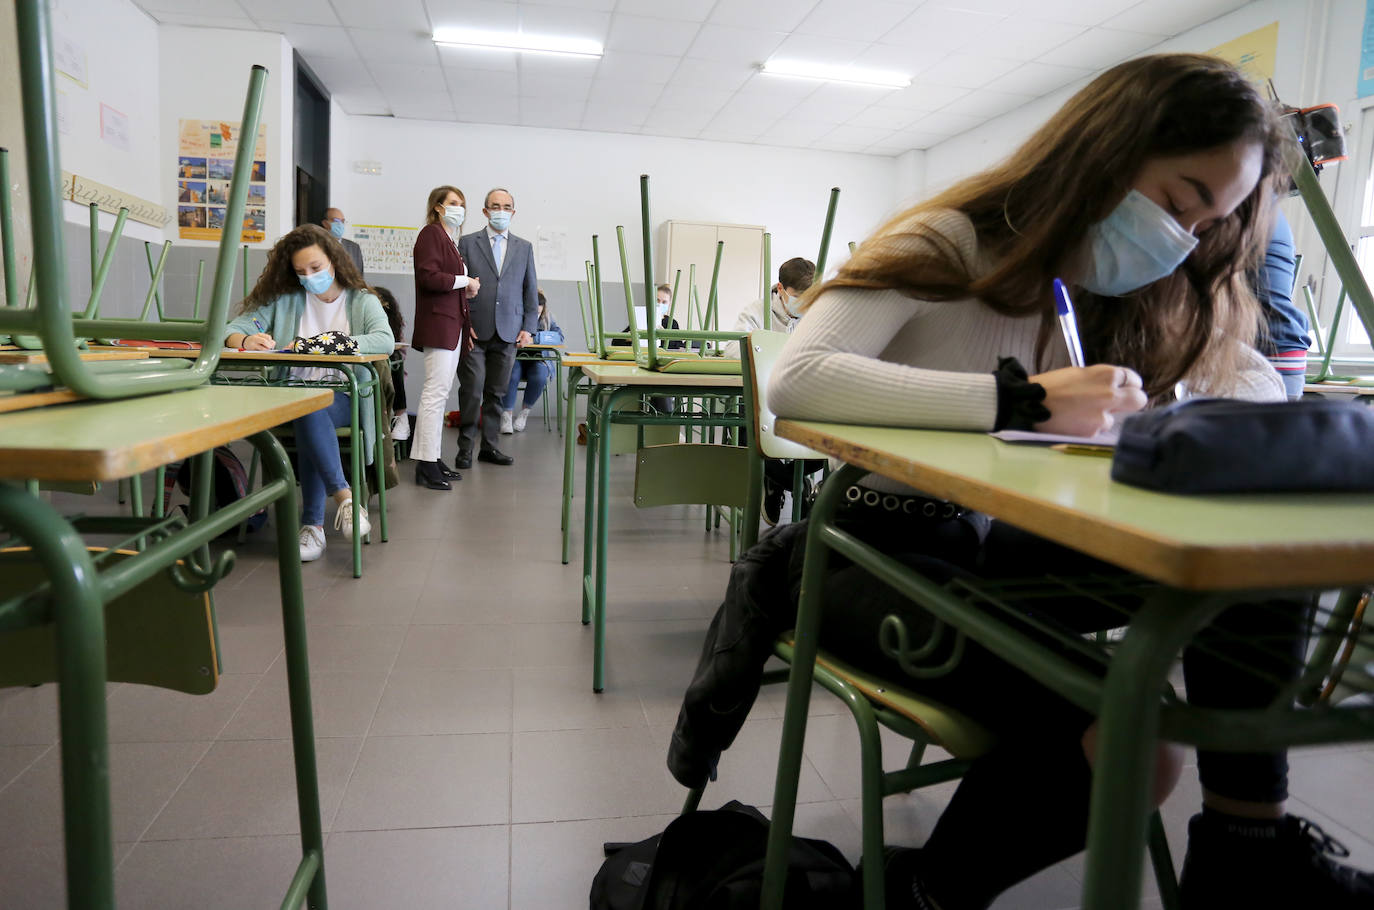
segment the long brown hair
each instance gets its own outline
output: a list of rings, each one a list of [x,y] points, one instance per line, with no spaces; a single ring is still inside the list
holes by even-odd
[[[435,188],[429,194],[426,212],[426,224],[437,223],[441,217],[435,210],[436,206],[440,205],[450,192],[455,193],[462,200],[462,204],[466,208],[465,196],[459,188],[449,185],[443,185]]]
[[[346,289],[363,290],[369,289],[361,274],[337,239],[328,231],[316,224],[306,224],[296,228],[281,237],[268,254],[267,262],[252,291],[239,305],[239,313],[252,311],[282,296],[303,290],[292,263],[292,257],[301,250],[313,245],[320,247],[330,261],[335,281]]]
[[[999,314],[1041,318],[1035,357],[1042,362],[1055,324],[1050,288],[1053,277],[1074,275],[1089,229],[1123,199],[1148,159],[1212,149],[1238,141],[1255,141],[1263,150],[1262,178],[1233,213],[1202,232],[1194,252],[1174,274],[1121,298],[1101,298],[1080,289],[1075,296],[1088,361],[1127,365],[1139,371],[1152,398],[1168,392],[1184,375],[1214,381],[1232,372],[1237,354],[1228,338],[1251,344],[1258,334],[1259,308],[1243,277],[1261,255],[1270,223],[1270,175],[1279,165],[1281,135],[1273,109],[1229,62],[1203,55],[1169,54],[1143,57],[1117,65],[1080,90],[1007,160],[894,217],[861,245],[834,278],[804,295],[807,304],[830,287],[895,289],[921,299],[946,300],[977,297]],[[921,214],[957,209],[971,220],[980,247],[997,263],[987,274],[977,275],[952,241],[922,223]]]

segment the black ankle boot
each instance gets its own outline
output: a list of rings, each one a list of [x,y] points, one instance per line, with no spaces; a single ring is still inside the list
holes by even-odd
[[[438,471],[434,462],[416,462],[416,483],[432,490],[451,490],[451,485]]]
[[[459,471],[448,468],[446,464],[440,459],[436,459],[432,464],[439,475],[446,479],[453,481],[461,480],[462,475]]]

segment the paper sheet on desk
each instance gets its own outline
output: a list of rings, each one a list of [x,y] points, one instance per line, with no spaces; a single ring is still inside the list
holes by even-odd
[[[1006,443],[1042,445],[1068,444],[1115,447],[1119,435],[1115,432],[1090,436],[1081,436],[1053,434],[1016,430],[1004,430],[988,434]]]

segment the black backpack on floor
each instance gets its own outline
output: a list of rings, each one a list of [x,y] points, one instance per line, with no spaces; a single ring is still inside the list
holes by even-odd
[[[718,810],[692,812],[674,819],[663,833],[633,844],[606,844],[607,858],[593,880],[590,896],[590,910],[755,910],[759,906],[769,822],[757,809],[732,801]],[[857,906],[856,874],[837,848],[825,841],[793,837],[784,902],[788,910],[841,910]]]

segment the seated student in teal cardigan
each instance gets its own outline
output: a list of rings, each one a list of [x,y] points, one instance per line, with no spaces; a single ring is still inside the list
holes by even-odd
[[[302,225],[282,237],[269,253],[267,264],[252,291],[239,307],[240,314],[228,324],[224,342],[226,347],[254,351],[272,351],[288,347],[297,338],[311,338],[330,331],[353,337],[361,354],[391,354],[395,340],[381,304],[337,240],[318,225]],[[332,405],[293,422],[299,454],[302,514],[299,536],[301,562],[318,559],[326,548],[323,524],[326,494],[338,503],[333,527],[351,538],[353,522],[352,492],[342,466],[336,428],[350,425],[351,405],[348,394],[337,390]],[[370,463],[376,431],[372,408],[360,408],[364,450]],[[291,378],[306,381],[330,380],[338,373],[325,367],[291,367]],[[365,535],[371,530],[365,508],[359,505],[360,533]]]

